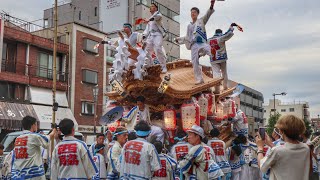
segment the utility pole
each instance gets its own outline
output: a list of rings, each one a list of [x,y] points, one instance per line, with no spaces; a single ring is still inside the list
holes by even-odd
[[[52,124],[55,124],[56,120],[56,113],[58,106],[58,105],[56,102],[56,87],[57,75],[56,68],[57,50],[57,27],[58,15],[57,17],[58,12],[57,7],[57,0],[55,0],[54,11],[54,40],[53,57],[53,85],[52,92],[53,92],[52,96],[53,100],[52,113]],[[51,150],[50,154],[52,155],[52,154],[54,147],[54,137],[52,137],[51,140]]]

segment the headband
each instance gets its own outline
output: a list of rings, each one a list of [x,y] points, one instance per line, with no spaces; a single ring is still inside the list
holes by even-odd
[[[147,136],[151,133],[151,129],[150,131],[138,131],[140,130],[136,131],[136,133],[138,136],[143,137]]]
[[[181,138],[177,137],[175,137],[174,140],[178,141],[182,141],[188,137],[186,136],[185,136]]]
[[[118,135],[124,134],[129,132],[126,130],[125,131],[121,131],[113,134],[113,138]]]

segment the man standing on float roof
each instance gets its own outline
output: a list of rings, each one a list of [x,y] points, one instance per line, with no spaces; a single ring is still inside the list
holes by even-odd
[[[207,23],[211,15],[213,14],[214,10],[213,8],[215,3],[215,0],[211,0],[211,5],[209,9],[204,16],[199,19],[198,18],[200,11],[197,7],[193,7],[191,10],[191,14],[192,22],[188,25],[187,30],[187,35],[183,37],[176,38],[175,41],[180,44],[185,44],[188,50],[191,50],[192,61],[195,79],[196,81],[196,85],[204,83],[204,82],[199,61],[199,57],[206,55],[212,56],[210,47],[207,43],[207,36],[205,26]]]
[[[146,39],[147,64],[149,65],[153,65],[152,56],[152,52],[154,51],[158,60],[159,60],[162,69],[162,73],[166,73],[167,72],[166,63],[166,56],[162,49],[163,41],[163,35],[168,31],[164,29],[162,22],[162,14],[158,11],[158,7],[155,3],[151,3],[150,9],[150,13],[153,15],[146,21],[147,25],[145,30],[143,33],[143,38]]]

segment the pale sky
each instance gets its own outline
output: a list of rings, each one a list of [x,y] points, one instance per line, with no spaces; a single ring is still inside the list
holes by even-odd
[[[320,0],[226,0],[216,2],[216,11],[212,16],[207,25],[207,33],[210,38],[213,35],[216,28],[220,28],[226,31],[232,22],[239,23],[244,29],[243,33],[236,30],[233,38],[227,43],[228,55],[228,70],[229,78],[233,80],[244,84],[263,93],[266,104],[272,97],[272,93],[280,93],[284,91],[288,93],[287,96],[279,97],[283,102],[304,101],[309,102],[311,117],[316,117],[320,112],[320,69]],[[41,19],[43,15],[43,10],[52,6],[52,0],[21,0],[17,1],[7,0],[1,0],[1,5],[0,10],[7,12],[14,16],[30,21]],[[185,35],[187,25],[190,21],[190,10],[194,5],[200,9],[200,17],[209,8],[210,0],[180,0],[181,4],[181,13],[180,17],[181,29],[181,34]],[[181,58],[185,58],[190,59],[190,52],[181,46]],[[200,60],[202,63],[208,65],[208,58]]]

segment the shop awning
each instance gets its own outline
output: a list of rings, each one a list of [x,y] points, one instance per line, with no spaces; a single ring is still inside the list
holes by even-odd
[[[52,115],[52,107],[50,106],[32,105],[35,112],[39,120],[40,124],[40,129],[51,129]],[[74,117],[72,112],[71,109],[67,108],[62,108],[60,107],[56,113],[56,123],[58,124],[62,119],[67,118],[73,120],[73,121],[75,125],[75,129],[78,130],[78,124]]]
[[[28,104],[9,103],[7,102],[0,102],[0,128],[3,129],[19,130],[22,128],[21,121],[23,118],[24,117],[28,115],[36,118],[37,117],[35,112],[33,109],[32,105]]]
[[[50,89],[36,87],[32,87],[32,85],[29,89],[30,95],[30,102],[34,104],[39,104],[50,105],[50,107],[53,103],[52,98],[52,90]],[[68,107],[68,103],[66,95],[66,93],[62,91],[56,91],[56,101],[59,105],[61,107]]]

